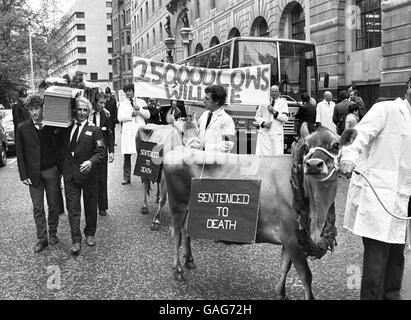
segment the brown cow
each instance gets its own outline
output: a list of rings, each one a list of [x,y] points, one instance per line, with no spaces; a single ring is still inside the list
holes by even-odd
[[[333,249],[336,234],[334,224],[335,219],[334,204],[337,188],[337,168],[339,153],[339,136],[324,127],[309,135],[306,124],[303,124],[300,141],[294,149],[293,156],[287,155],[272,157],[260,157],[253,155],[207,154],[202,151],[180,147],[168,153],[164,160],[164,172],[167,184],[169,203],[173,221],[173,235],[175,247],[174,264],[174,278],[179,281],[183,280],[183,271],[180,261],[179,253],[182,231],[186,229],[191,179],[200,177],[201,173],[203,177],[235,179],[246,177],[261,179],[260,207],[257,226],[256,243],[269,243],[282,245],[281,262],[281,276],[275,292],[282,298],[286,298],[285,289],[286,276],[293,263],[304,286],[306,299],[314,299],[311,288],[312,276],[306,257],[320,258],[329,250]],[[189,269],[196,268],[192,254],[190,237],[186,235],[185,248],[185,267]]]

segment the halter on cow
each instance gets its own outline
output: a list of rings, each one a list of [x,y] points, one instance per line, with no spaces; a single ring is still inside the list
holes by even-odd
[[[332,250],[335,243],[335,212],[334,203],[337,187],[337,172],[339,145],[339,136],[324,127],[309,135],[305,123],[302,127],[301,138],[293,153],[293,158],[288,155],[273,157],[258,157],[254,155],[224,155],[230,159],[229,164],[214,163],[204,165],[205,152],[186,149],[175,150],[168,153],[164,161],[164,172],[167,184],[169,201],[173,222],[173,234],[175,247],[174,266],[174,275],[176,280],[180,281],[184,279],[179,254],[182,232],[185,228],[191,182],[191,178],[199,178],[202,173],[206,176],[216,178],[239,179],[241,172],[255,165],[254,179],[261,179],[260,208],[257,225],[256,243],[282,244],[281,263],[281,276],[276,290],[280,298],[286,298],[285,289],[286,276],[293,263],[304,286],[306,299],[313,299],[311,288],[312,276],[306,257],[321,258],[328,249]],[[191,248],[191,239],[188,235],[185,240],[185,268],[196,269]]]

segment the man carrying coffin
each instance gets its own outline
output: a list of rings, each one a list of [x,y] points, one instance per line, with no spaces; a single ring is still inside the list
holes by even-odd
[[[65,186],[66,203],[67,207],[72,239],[72,243],[71,254],[78,255],[81,250],[81,233],[80,229],[81,207],[80,199],[83,191],[83,196],[86,225],[84,231],[87,246],[94,246],[97,220],[97,191],[98,185],[97,168],[105,159],[106,154],[102,130],[97,126],[92,126],[88,124],[88,119],[92,106],[88,99],[81,97],[76,100],[75,123],[62,133],[63,161],[63,174]]]
[[[223,86],[213,85],[205,89],[205,97],[203,98],[203,102],[207,110],[201,116],[198,120],[200,141],[202,150],[209,151],[230,152],[234,146],[235,126],[233,119],[225,111],[223,106],[226,102],[227,92]]]
[[[104,139],[105,147],[106,145],[105,154],[105,159],[102,163],[97,166],[98,175],[98,211],[100,216],[106,216],[108,207],[107,179],[108,175],[108,167],[107,162],[112,163],[114,160],[114,135],[112,123],[114,120],[111,115],[108,118],[103,110],[106,102],[106,97],[103,92],[99,92],[96,96],[96,102],[93,107],[94,108],[94,112],[92,116],[92,121],[94,125],[101,128]]]

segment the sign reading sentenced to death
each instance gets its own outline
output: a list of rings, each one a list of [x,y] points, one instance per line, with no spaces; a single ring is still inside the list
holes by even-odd
[[[175,100],[202,102],[205,95],[204,91],[206,87],[213,85],[220,85],[226,88],[228,95],[227,100],[227,104],[239,104],[250,105],[269,104],[270,100],[270,83],[271,65],[262,65],[233,69],[211,69],[189,66],[166,63],[138,57],[134,58],[133,69],[133,77],[136,92],[144,92],[144,95],[148,97]]]
[[[261,180],[239,180],[217,179],[192,179],[191,186],[188,217],[187,234],[198,238],[219,240],[246,243],[254,243],[256,234],[259,205],[259,198],[261,186]]]
[[[137,159],[134,172],[134,175],[140,176],[154,182],[158,181],[159,176],[163,157],[163,145],[158,145],[152,142],[140,141],[137,147]]]

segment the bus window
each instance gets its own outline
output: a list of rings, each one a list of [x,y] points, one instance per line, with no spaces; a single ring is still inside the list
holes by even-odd
[[[190,66],[195,66],[195,59],[191,59],[187,61],[187,65]]]
[[[205,54],[197,56],[195,64],[195,66],[204,68],[208,68],[207,67],[209,56],[208,52],[207,54]]]
[[[303,91],[308,90],[312,97],[317,98],[316,85],[317,80],[314,46],[310,45],[285,42],[280,42],[280,57],[281,79],[281,93],[289,96],[298,101]]]
[[[236,43],[235,58],[233,67],[243,67],[260,65],[265,64],[271,64],[271,76],[270,80],[271,85],[277,84],[279,83],[278,74],[278,61],[277,46],[275,41],[239,41]]]
[[[221,48],[218,49],[218,50],[210,52],[209,57],[207,68],[214,69],[216,69],[220,67],[221,53]]]
[[[231,48],[231,44],[227,44],[229,45],[225,45],[222,49],[222,58],[221,69],[226,69],[230,68],[230,62]]]

